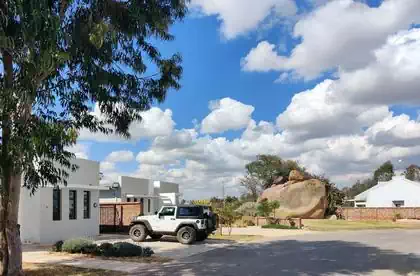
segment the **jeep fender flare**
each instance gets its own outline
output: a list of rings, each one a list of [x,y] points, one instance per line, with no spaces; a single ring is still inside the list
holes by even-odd
[[[149,232],[153,232],[153,230],[150,224],[147,220],[137,220],[135,221],[134,221],[130,223],[130,227],[134,225],[136,225],[141,224],[145,226]]]
[[[197,223],[182,223],[176,228],[175,232],[177,233],[182,227],[188,226],[193,228],[197,231],[199,230],[196,224]]]

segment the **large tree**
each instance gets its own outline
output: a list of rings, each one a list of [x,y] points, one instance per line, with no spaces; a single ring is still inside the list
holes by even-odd
[[[134,0],[130,1],[108,0],[39,0],[33,1],[11,0],[0,0],[0,50],[1,54],[0,125],[0,174],[1,178],[0,193],[1,197],[0,216],[0,275],[18,275],[22,273],[20,244],[18,224],[19,193],[22,185],[34,192],[42,185],[64,183],[69,171],[77,168],[71,164],[72,154],[65,149],[76,142],[78,131],[82,129],[108,134],[115,133],[129,138],[128,127],[133,121],[141,120],[140,112],[148,109],[155,101],[162,102],[169,88],[178,89],[182,71],[180,54],[164,57],[152,43],[161,40],[168,41],[174,38],[168,31],[171,25],[184,17],[187,11],[185,0]],[[90,111],[95,104],[103,114],[98,118]]]
[[[291,170],[295,170],[304,171],[304,169],[296,162],[292,160],[282,160],[280,157],[272,155],[258,155],[257,160],[250,163],[246,165],[246,170],[248,176],[254,177],[260,180],[262,184],[264,189],[271,187],[271,186],[276,178],[281,176],[287,179]]]
[[[415,181],[419,181],[420,183],[420,167],[417,165],[413,164],[408,167],[407,168],[405,172],[405,177],[410,180]]]
[[[374,171],[374,175],[373,176],[374,180],[379,181],[390,181],[395,174],[394,171],[394,167],[391,161],[386,161],[388,162],[383,163],[379,168]]]

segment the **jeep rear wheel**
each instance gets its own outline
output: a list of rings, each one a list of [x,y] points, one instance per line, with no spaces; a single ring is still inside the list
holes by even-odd
[[[133,225],[130,229],[129,235],[132,240],[136,242],[141,242],[145,240],[148,234],[147,228],[144,225],[140,224],[135,224],[137,225]]]
[[[196,241],[196,230],[193,228],[189,226],[184,226],[186,227],[182,227],[177,233],[177,239],[180,243],[185,244],[191,244]]]
[[[207,239],[208,238],[208,234],[205,232],[198,232],[196,237],[196,241],[203,241]]]

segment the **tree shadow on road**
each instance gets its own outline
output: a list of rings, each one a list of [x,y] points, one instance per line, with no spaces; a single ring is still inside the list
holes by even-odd
[[[412,254],[405,254],[390,250],[386,250],[355,242],[333,241],[306,241],[285,240],[262,244],[233,245],[222,249],[218,249],[190,258],[184,262],[166,264],[141,271],[140,275],[179,275],[265,275],[330,275],[339,274],[343,275],[368,274],[374,271],[388,270],[401,275],[406,275],[410,273],[420,273],[420,259],[418,255]]]

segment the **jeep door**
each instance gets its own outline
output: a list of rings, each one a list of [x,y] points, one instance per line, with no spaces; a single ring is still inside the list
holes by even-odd
[[[157,224],[156,230],[154,231],[167,232],[173,232],[175,231],[177,226],[176,215],[176,207],[163,207],[158,215],[159,222]]]

